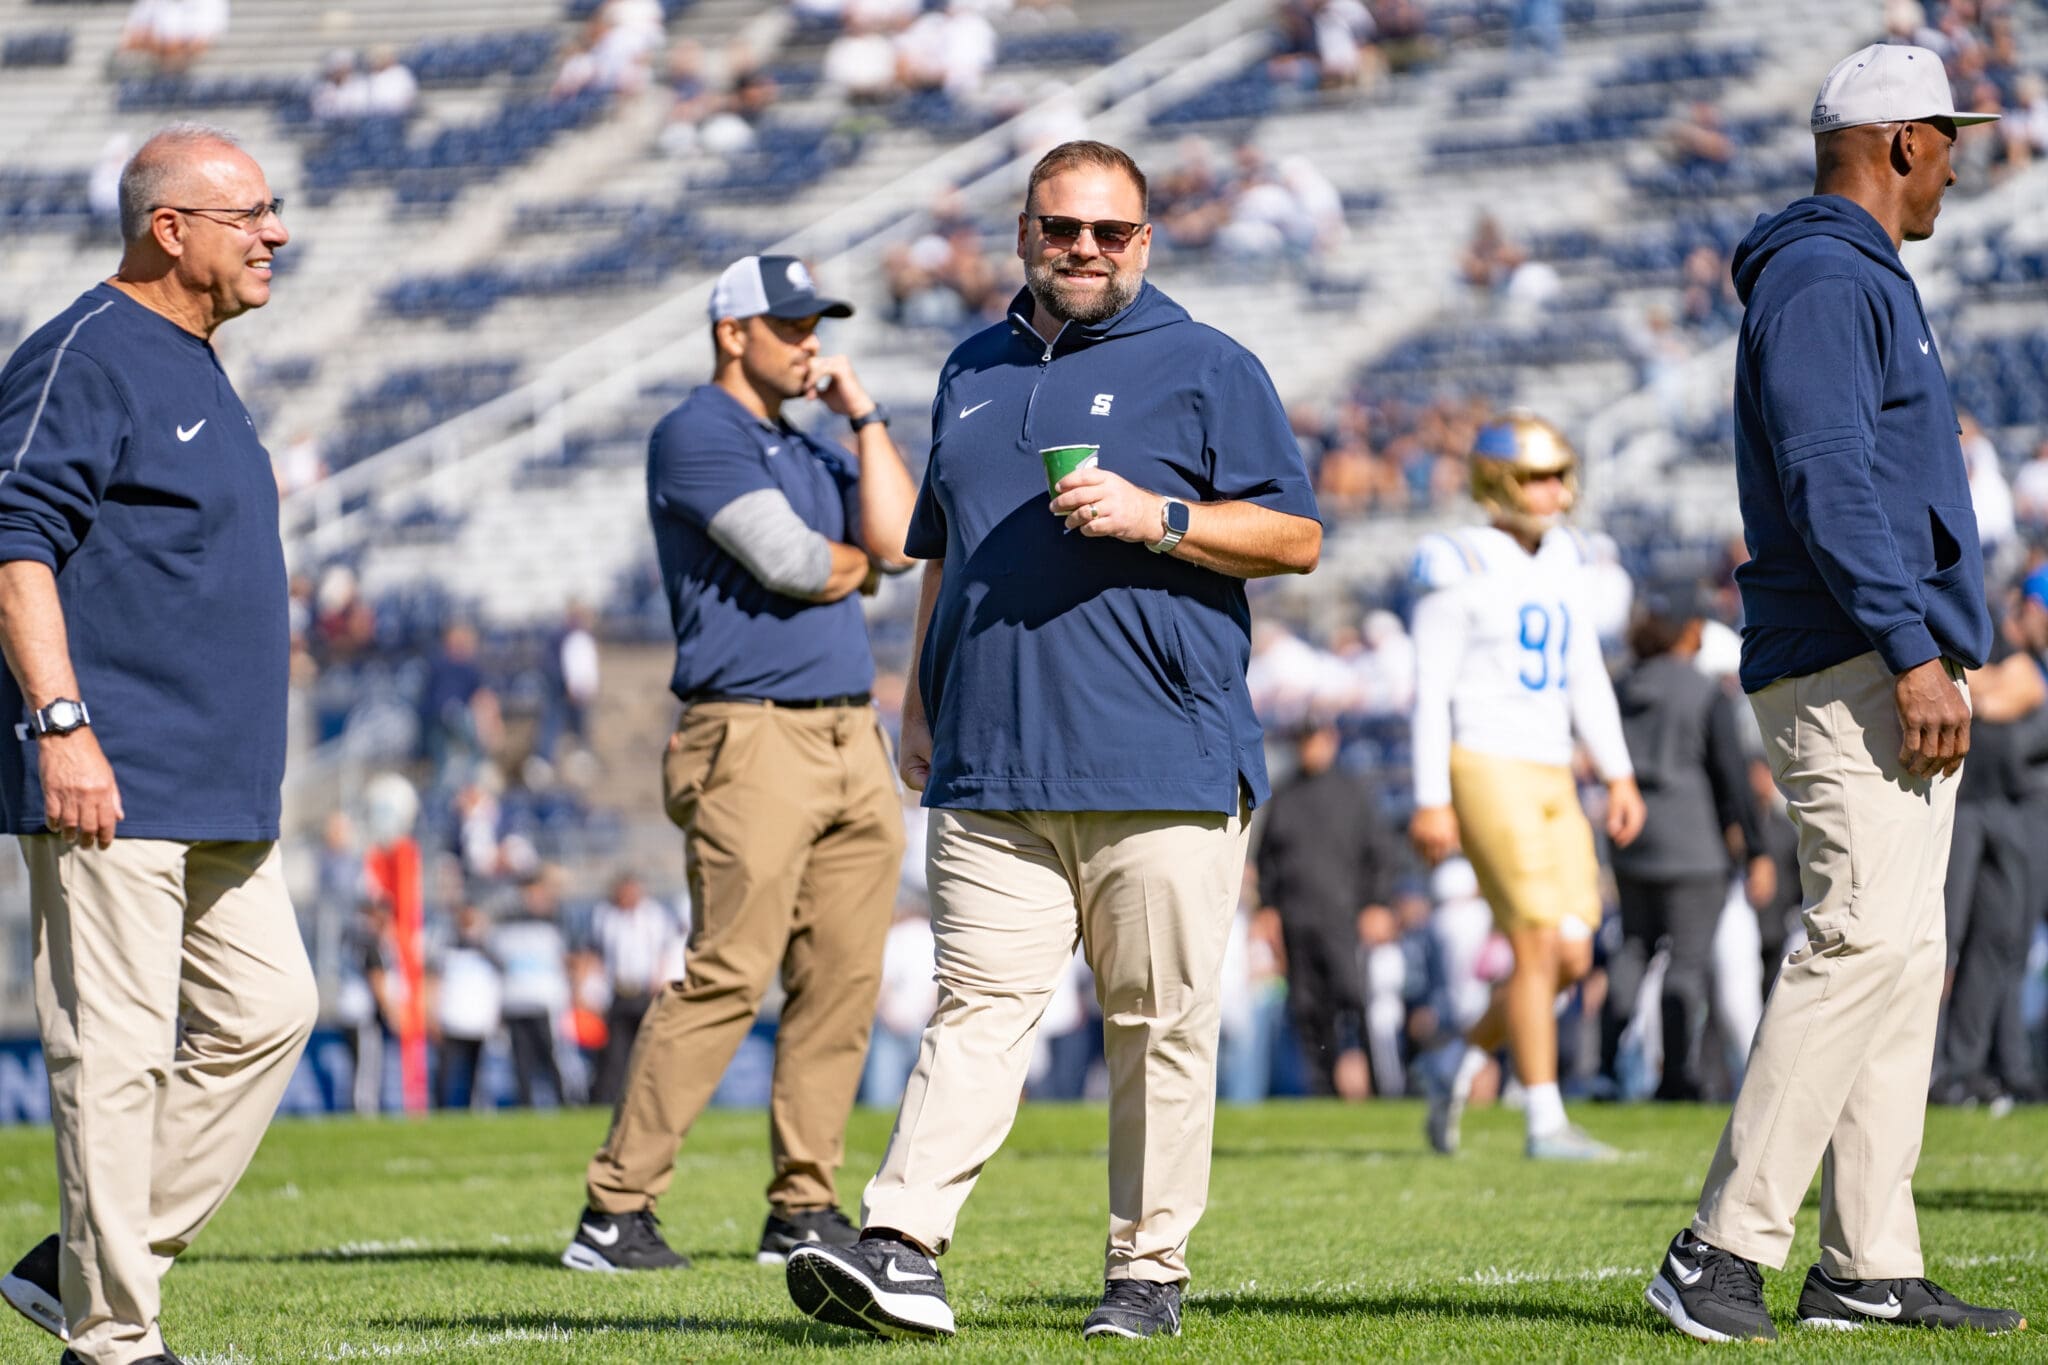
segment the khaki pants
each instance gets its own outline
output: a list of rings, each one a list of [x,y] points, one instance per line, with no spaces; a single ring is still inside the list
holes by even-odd
[[[881,951],[891,921],[905,838],[892,761],[876,713],[869,706],[800,710],[745,703],[702,703],[686,708],[663,762],[667,813],[683,830],[694,916],[683,981],[664,987],[641,1023],[608,1139],[586,1169],[589,1206],[611,1214],[650,1208],[669,1186],[677,1151],[749,1030],[778,968],[786,995],[779,1025],[770,1109],[774,1174],[767,1193],[771,1205],[782,1211],[834,1206],[847,1119],[857,1091],[879,988]]]
[[[119,1365],[161,1353],[159,1279],[225,1201],[260,1143],[314,1023],[318,993],[272,842],[197,842],[118,838],[108,850],[78,848],[48,834],[20,839],[30,874],[36,1004],[51,1093],[60,1193],[60,1286],[74,1354],[94,1365]]]
[[[1207,1204],[1223,952],[1240,889],[1248,837],[1243,817],[1181,812],[998,812],[935,810],[930,813],[929,864],[939,997],[881,1167],[864,1194],[863,1224],[896,1229],[935,1251],[945,1251],[972,1186],[1013,1125],[1040,1020],[1079,938],[1095,975],[1110,1081],[1108,1277],[1184,1282],[1187,1239]]]
[[[1945,961],[1944,887],[1958,778],[1916,780],[1905,774],[1898,760],[1901,737],[1891,675],[1874,652],[1812,675],[1779,681],[1751,697],[1774,773],[1798,826],[1807,944],[1785,961],[1764,1012],[1742,1087],[1708,1175],[1693,1229],[1699,1237],[1746,1258],[1780,1268],[1788,1256],[1797,1213],[1817,1166],[1821,1169],[1821,1265],[1830,1275],[1862,1279],[1916,1277],[1924,1273],[1910,1182],[1919,1156]]]

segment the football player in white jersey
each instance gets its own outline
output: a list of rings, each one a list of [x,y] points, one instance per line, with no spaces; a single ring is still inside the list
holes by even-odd
[[[1575,737],[1586,746],[1607,789],[1606,832],[1626,845],[1639,833],[1645,814],[1581,582],[1587,558],[1582,537],[1561,523],[1575,498],[1577,459],[1569,443],[1547,421],[1517,412],[1481,429],[1470,460],[1473,497],[1489,512],[1492,524],[1426,536],[1415,558],[1417,683],[1412,731],[1415,810],[1409,834],[1431,865],[1463,847],[1516,961],[1484,1016],[1469,1031],[1454,1077],[1435,1087],[1427,1133],[1438,1152],[1455,1152],[1464,1102],[1489,1056],[1506,1043],[1527,1098],[1527,1154],[1544,1159],[1600,1160],[1616,1154],[1568,1121],[1557,1085],[1557,995],[1588,973],[1601,912],[1596,852],[1571,769]]]

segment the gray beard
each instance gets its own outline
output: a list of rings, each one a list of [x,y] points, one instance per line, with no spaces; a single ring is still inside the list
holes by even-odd
[[[1083,302],[1070,301],[1056,272],[1062,262],[1056,261],[1049,264],[1030,263],[1026,265],[1027,284],[1037,304],[1048,314],[1065,322],[1075,322],[1087,325],[1102,321],[1122,311],[1132,303],[1142,285],[1142,276],[1121,271],[1109,276],[1106,289],[1098,296]]]

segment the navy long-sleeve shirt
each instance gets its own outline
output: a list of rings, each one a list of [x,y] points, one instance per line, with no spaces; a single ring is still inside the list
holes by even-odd
[[[1916,289],[1888,235],[1869,213],[1847,198],[1829,195],[1804,198],[1757,224],[1735,253],[1732,272],[1746,308],[1736,366],[1735,403],[1738,491],[1751,560],[1736,572],[1746,614],[1740,681],[1751,693],[1783,677],[1808,675],[1873,650],[1895,674],[1944,655],[1976,668],[1991,646],[1981,552],[1952,398]]]
[[[0,370],[0,562],[36,561],[54,570],[79,689],[123,800],[118,836],[188,840],[261,840],[277,838],[285,754],[289,633],[286,577],[270,459],[209,344],[104,283],[31,335]],[[0,815],[9,834],[43,833],[44,809],[33,739],[18,740],[14,728],[29,712],[12,672],[0,672]]]

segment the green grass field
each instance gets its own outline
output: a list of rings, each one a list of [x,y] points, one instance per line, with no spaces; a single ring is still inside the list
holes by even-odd
[[[999,1360],[1066,1359],[1082,1349],[1077,1328],[1100,1290],[1106,1120],[1100,1107],[1029,1107],[970,1202],[945,1270],[962,1333],[952,1344],[886,1346],[800,1318],[787,1301],[780,1270],[753,1264],[767,1165],[763,1116],[714,1111],[694,1133],[662,1211],[671,1241],[697,1261],[689,1272],[599,1278],[555,1265],[580,1206],[582,1165],[606,1124],[602,1113],[279,1123],[228,1208],[165,1283],[168,1342],[189,1362],[363,1361],[663,1362],[873,1352]],[[1206,1360],[1632,1359],[1713,1354],[1668,1330],[1641,1304],[1642,1283],[1690,1207],[1723,1115],[1718,1109],[1579,1109],[1589,1128],[1629,1150],[1626,1162],[1606,1167],[1533,1166],[1520,1157],[1518,1116],[1484,1111],[1468,1121],[1467,1153],[1450,1162],[1425,1153],[1416,1105],[1278,1103],[1220,1113],[1211,1206],[1191,1251],[1194,1279],[1184,1338],[1151,1349]],[[1967,1297],[2022,1306],[2038,1329],[2004,1340],[1906,1331],[1802,1335],[1790,1326],[1799,1281],[1816,1245],[1810,1209],[1789,1272],[1766,1277],[1788,1358],[1847,1359],[1872,1355],[2048,1359],[2048,1197],[2048,1111],[1995,1120],[1979,1113],[1933,1113],[1918,1185],[1930,1273]],[[0,1248],[25,1248],[55,1226],[48,1132],[0,1132]],[[850,1134],[847,1201],[876,1165],[891,1116],[863,1111]],[[0,1315],[0,1361],[54,1361],[56,1344],[8,1312]]]

